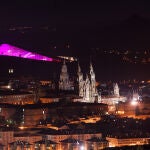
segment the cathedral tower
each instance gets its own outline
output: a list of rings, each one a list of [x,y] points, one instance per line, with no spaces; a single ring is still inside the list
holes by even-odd
[[[99,97],[96,87],[95,73],[94,72],[93,67],[91,62],[90,65],[90,73],[86,75],[86,79],[84,81],[83,79],[83,75],[81,71],[81,69],[78,63],[78,74],[79,90],[79,96],[83,97],[83,101],[88,103],[92,103],[97,102],[99,103],[101,99],[101,97]]]
[[[90,63],[90,72],[91,86],[91,95],[92,99],[95,98],[96,92],[96,85],[95,74],[93,68],[92,63]]]
[[[69,76],[67,70],[67,68],[65,60],[64,60],[61,71],[60,76],[59,85],[59,89],[62,90],[70,90],[70,85]]]
[[[119,92],[119,88],[117,83],[115,83],[114,86],[114,95],[118,97],[120,96]]]
[[[83,96],[84,101],[89,102],[91,101],[91,91],[90,93],[91,89],[90,86],[90,81],[88,75],[86,75],[86,78],[84,86],[84,98]]]
[[[77,72],[78,76],[78,84],[79,96],[83,97],[84,94],[83,91],[84,93],[83,89],[84,91],[83,86],[84,86],[83,73],[82,74],[81,69],[79,63],[78,64],[78,74]]]

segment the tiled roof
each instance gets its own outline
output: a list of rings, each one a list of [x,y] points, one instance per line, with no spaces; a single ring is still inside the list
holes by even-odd
[[[41,141],[37,141],[34,143],[39,144],[58,144],[56,142],[49,140],[39,140]]]
[[[8,144],[12,145],[16,144],[17,145],[32,145],[30,143],[26,141],[22,141],[18,140],[19,141],[16,141]]]
[[[103,138],[94,137],[92,138],[87,140],[87,141],[92,142],[109,142],[107,140]]]

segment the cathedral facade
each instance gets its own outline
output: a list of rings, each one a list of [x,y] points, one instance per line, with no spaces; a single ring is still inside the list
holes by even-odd
[[[93,68],[92,63],[90,63],[90,73],[88,74],[86,74],[86,79],[84,80],[82,71],[81,70],[79,63],[78,66],[78,84],[79,92],[79,96],[83,98],[83,100],[81,101],[86,102],[93,103],[95,102],[100,103],[101,99],[101,98],[98,94],[96,86],[96,82],[95,75]]]
[[[93,68],[92,63],[90,63],[90,69],[89,74],[86,74],[86,76],[85,80],[79,64],[78,65],[77,77],[78,85],[78,96],[81,97],[80,101],[82,102],[93,103],[95,102],[100,103],[101,99],[101,98],[98,94],[96,86],[96,82],[95,75]],[[69,75],[67,70],[67,66],[64,60],[62,67],[60,75],[59,84],[59,90],[74,90],[75,88],[72,83],[69,79]]]
[[[60,75],[59,84],[59,90],[65,91],[74,90],[74,85],[73,87],[71,80],[70,82],[69,75],[67,70],[67,66],[65,60],[64,60],[61,71]]]

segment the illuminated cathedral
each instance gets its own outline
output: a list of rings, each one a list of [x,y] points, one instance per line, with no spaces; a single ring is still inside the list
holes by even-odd
[[[74,90],[74,86],[71,81],[70,81],[68,72],[67,67],[65,60],[64,60],[61,71],[60,75],[59,84],[59,90],[65,91]]]
[[[85,81],[83,75],[83,74],[81,70],[79,63],[78,66],[77,76],[78,86],[78,96],[81,97],[80,102],[94,103],[95,102],[100,103],[101,99],[101,96],[99,96],[97,91],[96,84],[95,74],[93,68],[92,63],[90,63],[90,69],[89,74],[86,74],[86,76]],[[66,91],[73,90],[75,89],[75,87],[71,81],[69,79],[69,75],[67,70],[67,66],[64,60],[62,67],[60,75],[59,84],[59,90],[64,90],[62,91],[68,90]]]
[[[83,74],[81,70],[79,63],[78,66],[78,84],[79,92],[79,96],[83,98],[83,102],[88,102],[92,103],[96,102],[100,103],[101,99],[100,94],[99,96],[97,90],[96,86],[96,82],[95,75],[93,68],[92,63],[90,63],[90,73],[88,74],[86,74],[86,78],[84,81],[83,76]]]

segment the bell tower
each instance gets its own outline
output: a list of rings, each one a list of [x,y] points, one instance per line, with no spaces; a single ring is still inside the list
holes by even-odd
[[[64,59],[63,63],[60,75],[59,85],[59,89],[62,90],[70,90],[70,85],[69,76],[67,70],[67,68],[65,60]]]
[[[84,86],[84,93],[85,91],[84,95],[84,99],[87,103],[88,102],[91,100],[90,97],[91,93],[90,95],[90,81],[88,75],[86,75],[86,78]]]
[[[94,101],[95,98],[96,92],[96,84],[95,75],[92,64],[90,61],[90,72],[91,86],[91,97]]]
[[[120,96],[119,91],[119,87],[117,83],[115,83],[114,88],[114,95],[118,97]]]
[[[79,63],[78,64],[78,84],[79,96],[83,97],[84,94],[83,93],[84,80],[83,79],[83,72],[82,74],[81,69]]]

